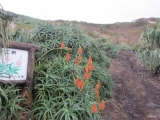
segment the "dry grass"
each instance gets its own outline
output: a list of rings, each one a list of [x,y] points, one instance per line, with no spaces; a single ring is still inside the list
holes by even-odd
[[[110,24],[96,24],[83,22],[71,21],[76,24],[87,32],[87,34],[88,34],[94,38],[98,38],[104,36],[108,38],[112,41],[116,43],[119,43],[124,42],[132,46],[136,45],[140,37],[142,32],[148,27],[155,26],[152,24],[150,24],[146,21],[148,21],[152,18],[147,18],[149,19],[138,19],[137,21],[131,22],[118,23]],[[67,21],[59,20],[57,21],[52,22],[60,24],[65,22]]]

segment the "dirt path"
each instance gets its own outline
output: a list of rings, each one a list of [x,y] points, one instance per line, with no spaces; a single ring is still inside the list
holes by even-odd
[[[156,75],[152,75],[151,72],[146,69],[146,68],[139,65],[134,53],[132,52],[120,52],[119,56],[115,59],[112,60],[111,63],[112,64],[109,70],[112,75],[113,79],[115,83],[114,93],[114,97],[106,103],[107,107],[103,113],[102,112],[104,120],[160,120],[160,76]]]

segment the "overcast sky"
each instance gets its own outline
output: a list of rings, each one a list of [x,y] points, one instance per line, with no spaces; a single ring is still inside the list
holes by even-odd
[[[129,22],[139,18],[158,17],[160,17],[160,0],[0,0],[0,4],[3,6],[4,10],[5,10],[29,16],[46,20],[70,20],[83,21],[93,23],[103,23],[108,24],[106,23],[125,22]]]

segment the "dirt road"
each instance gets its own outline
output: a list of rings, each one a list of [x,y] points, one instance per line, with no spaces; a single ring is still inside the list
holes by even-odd
[[[114,94],[113,98],[110,100],[108,100],[106,104],[107,106],[104,112],[102,112],[102,113],[104,120],[160,120],[160,75],[152,75],[152,73],[144,67],[141,66],[138,62],[136,58],[135,53],[131,52],[126,52],[122,51],[116,59],[111,60],[111,64],[112,64],[109,70],[115,83]]]

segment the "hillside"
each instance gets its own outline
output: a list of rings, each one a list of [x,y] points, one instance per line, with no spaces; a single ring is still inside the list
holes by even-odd
[[[148,28],[146,27],[154,26],[156,22],[157,24],[158,19],[156,18],[140,18],[142,19],[138,19],[132,22],[117,23],[111,24],[96,24],[83,22],[71,21],[76,24],[80,27],[84,29],[88,34],[94,38],[98,38],[99,37],[104,36],[108,38],[112,41],[116,43],[125,42],[130,45],[132,46],[136,44],[138,41],[140,36],[144,29]],[[56,20],[58,21],[54,21],[54,23],[63,23],[66,21],[60,20]]]
[[[158,22],[158,18],[140,18],[142,19],[138,19],[131,22],[119,22],[112,24],[98,24],[82,22],[72,21],[65,21],[61,20],[53,21],[46,21],[56,24],[60,24],[66,22],[71,22],[77,25],[86,31],[90,36],[94,38],[98,38],[102,36],[104,36],[108,38],[112,41],[116,43],[125,42],[130,45],[132,46],[136,44],[137,44],[138,41],[140,36],[144,29],[145,29],[148,27],[153,26]],[[42,20],[29,17],[28,16],[20,15],[10,12],[8,12],[9,14],[13,16],[13,20],[17,25],[18,28],[27,30],[34,29],[34,26],[40,23],[47,22]]]

